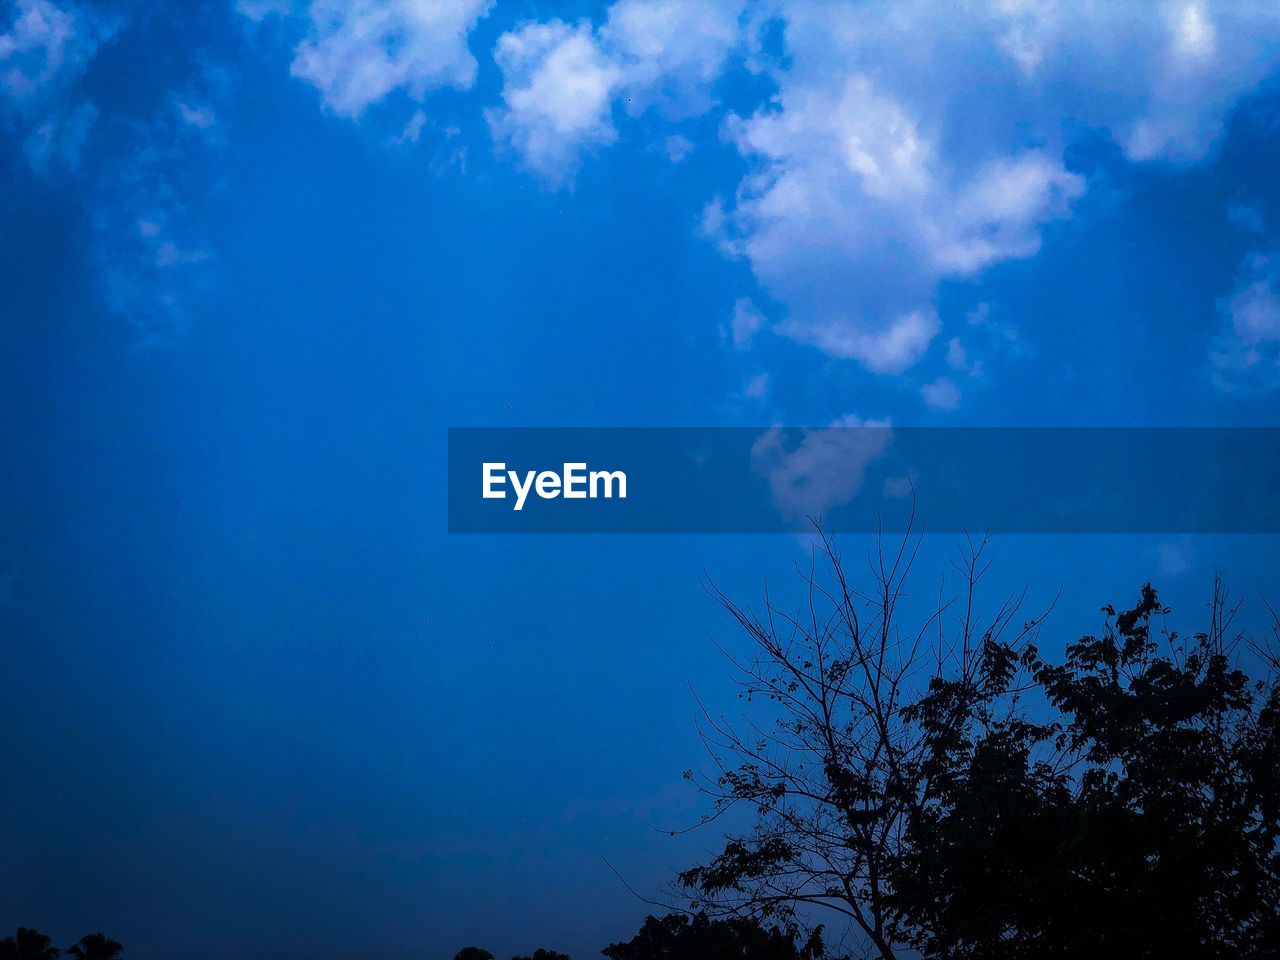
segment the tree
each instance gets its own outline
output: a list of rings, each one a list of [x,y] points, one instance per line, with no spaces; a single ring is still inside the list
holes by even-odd
[[[532,956],[521,956],[513,957],[512,960],[572,960],[568,955],[555,951],[539,948],[533,952]]]
[[[467,946],[462,949],[455,955],[454,960],[494,960],[494,956],[491,952],[475,946]]]
[[[123,945],[100,932],[86,935],[79,942],[68,949],[68,954],[81,960],[121,960]]]
[[[1052,721],[1033,723],[1021,718],[970,724],[931,759],[937,791],[914,815],[908,851],[895,872],[895,899],[906,939],[929,955],[982,958],[1109,956],[1158,959],[1190,953],[1206,958],[1276,957],[1280,950],[1280,693],[1274,675],[1255,682],[1232,660],[1229,627],[1233,611],[1220,585],[1213,595],[1209,630],[1184,638],[1152,627],[1169,613],[1148,584],[1133,609],[1118,613],[1107,606],[1103,633],[1070,644],[1060,666],[1032,657],[1032,676],[1052,710]],[[920,707],[920,719],[932,738],[953,695],[947,683],[938,683]]]
[[[1280,882],[1280,697],[1274,668],[1252,682],[1240,666],[1225,591],[1216,589],[1206,632],[1152,636],[1152,620],[1168,614],[1148,585],[1135,608],[1119,614],[1107,607],[1104,632],[1069,646],[1063,664],[1050,664],[1035,649],[1041,618],[1021,619],[1022,595],[1008,596],[985,618],[978,614],[977,589],[987,568],[984,543],[965,542],[959,597],[941,600],[909,627],[898,613],[920,541],[911,532],[872,560],[870,590],[856,590],[833,543],[820,533],[814,563],[802,572],[807,602],[801,615],[786,614],[766,596],[759,614],[710,589],[754,643],[755,655],[734,660],[745,700],[766,704],[767,718],[736,725],[704,712],[703,734],[716,766],[710,778],[691,777],[714,799],[712,818],[739,804],[753,812],[751,830],[727,835],[719,855],[678,875],[677,891],[713,914],[773,918],[801,929],[823,915],[842,917],[875,957],[894,958],[917,950],[928,956],[1002,958],[1086,956],[1169,957],[1198,944],[1201,956],[1276,957]]]
[[[818,530],[818,548],[802,575],[805,597],[804,613],[791,615],[765,595],[761,611],[737,604],[710,584],[708,589],[746,633],[755,651],[746,659],[730,656],[745,702],[764,703],[771,716],[740,728],[705,711],[702,735],[716,768],[708,779],[687,773],[714,802],[708,821],[739,805],[755,812],[752,831],[728,836],[720,855],[679,875],[677,892],[690,896],[694,907],[728,915],[748,914],[803,926],[806,911],[831,912],[851,924],[881,957],[897,956],[889,873],[903,852],[910,813],[931,790],[924,764],[930,745],[906,712],[927,692],[930,678],[952,676],[969,696],[964,711],[994,692],[984,680],[992,650],[1024,646],[1036,623],[1015,624],[1021,597],[1009,597],[984,624],[977,613],[974,594],[986,568],[980,545],[968,549],[962,566],[966,582],[954,635],[943,636],[943,615],[957,604],[944,601],[912,627],[901,624],[898,611],[921,541],[909,531],[891,550],[881,546],[871,565],[871,586],[865,594],[853,586],[833,542]]]
[[[647,917],[637,935],[628,942],[612,944],[601,952],[610,960],[806,960],[823,956],[820,933],[811,937],[805,947],[797,948],[793,937],[777,927],[767,928],[754,921],[744,918],[713,920],[702,913],[691,916],[674,913],[663,918]]]
[[[62,952],[53,945],[50,938],[36,930],[20,927],[14,936],[7,937],[0,941],[0,960],[55,960]]]

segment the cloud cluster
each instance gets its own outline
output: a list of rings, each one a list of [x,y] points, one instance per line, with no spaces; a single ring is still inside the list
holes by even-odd
[[[744,41],[740,24],[745,0],[716,0],[695,4],[674,0],[621,0],[610,8],[606,21],[598,29],[586,20],[571,24],[559,20],[527,23],[500,36],[494,55],[504,77],[503,105],[486,112],[495,141],[512,147],[527,167],[553,187],[572,182],[584,153],[612,143],[618,137],[613,114],[616,106],[633,115],[654,109],[672,121],[703,113],[713,104],[712,89],[732,51]],[[684,156],[677,140],[673,155]]]
[[[1201,0],[1163,3],[1143,17],[1118,4],[1065,5],[1039,0],[999,0],[940,8],[934,3],[859,5],[810,0],[686,4],[659,0],[618,0],[602,23],[531,22],[501,36],[494,54],[504,78],[503,105],[488,112],[495,139],[512,147],[527,166],[553,187],[570,183],[583,155],[615,142],[619,107],[633,114],[656,107],[673,119],[709,110],[715,81],[735,55],[764,71],[777,87],[772,100],[748,115],[728,115],[723,132],[751,168],[734,192],[709,203],[703,226],[728,255],[745,259],[781,314],[775,331],[881,374],[900,374],[921,359],[943,325],[936,312],[937,288],[948,279],[974,278],[993,264],[1036,254],[1046,225],[1069,217],[1088,185],[1063,159],[1073,135],[1091,128],[1111,138],[1131,161],[1195,162],[1207,155],[1233,105],[1280,61],[1280,13],[1258,5],[1210,8]],[[781,26],[782,51],[769,61],[758,42],[763,24]],[[955,385],[939,381],[931,392],[933,406],[953,406]]]
[[[844,6],[807,2],[784,3],[777,9],[785,24],[786,61],[771,70],[779,90],[771,102],[749,116],[728,118],[725,133],[753,167],[730,201],[712,204],[704,221],[729,254],[743,257],[786,315],[777,332],[880,373],[899,374],[918,361],[942,327],[935,308],[938,286],[944,280],[974,277],[991,265],[1036,254],[1045,225],[1068,216],[1088,184],[1064,162],[1064,118],[1109,133],[1133,161],[1195,161],[1207,153],[1231,104],[1275,66],[1280,18],[1264,10],[1213,15],[1200,3],[1166,4],[1155,17],[1132,17],[1123,5],[1067,5],[1008,1],[940,8],[932,4]],[[954,382],[940,379],[924,391],[927,403],[943,410],[959,401]]]
[[[730,118],[730,136],[757,168],[739,187],[732,207],[714,229],[726,251],[747,258],[760,282],[789,312],[779,332],[816,346],[831,356],[855,359],[876,372],[899,373],[916,362],[939,328],[932,301],[940,278],[969,276],[1000,260],[1031,255],[1039,248],[1041,224],[1062,216],[1084,191],[1084,181],[1042,150],[1027,149],[1011,157],[993,156],[974,168],[952,169],[933,129],[922,126],[897,98],[877,88],[867,76],[844,77],[833,90],[829,82],[785,84],[775,103],[748,119]]]
[[[993,265],[1036,255],[1046,231],[1074,214],[1090,184],[1066,159],[1083,136],[1108,139],[1132,163],[1195,163],[1210,155],[1229,111],[1280,64],[1280,6],[1165,0],[1137,15],[1125,4],[1061,4],[1049,0],[981,0],[942,7],[922,0],[892,4],[848,4],[836,0],[617,0],[596,20],[519,22],[501,34],[490,54],[502,78],[501,98],[484,111],[493,139],[549,188],[571,185],[585,157],[618,141],[631,118],[649,114],[660,146],[678,164],[695,148],[679,123],[717,110],[718,83],[735,67],[746,67],[769,93],[720,117],[722,140],[738,152],[746,171],[707,200],[702,230],[728,255],[749,264],[759,290],[735,304],[724,337],[738,350],[752,350],[766,330],[882,375],[910,371],[932,349],[950,368],[921,387],[923,402],[938,410],[954,409],[996,351],[1007,349],[989,326],[960,328],[937,312],[940,285],[978,278]],[[292,53],[292,74],[318,89],[326,109],[357,119],[372,106],[396,95],[421,103],[433,89],[472,87],[479,65],[469,46],[477,23],[492,11],[493,0],[233,0],[241,15],[291,17],[302,38]],[[74,0],[17,0],[10,24],[0,25],[0,110],[37,170],[74,166],[97,119],[97,108],[76,92],[80,77],[114,25]],[[1261,241],[1224,305],[1214,370],[1224,385],[1275,367],[1276,256]],[[127,184],[155,184],[150,197],[175,193],[174,150],[214,143],[221,128],[213,105],[200,99],[170,102],[145,129],[133,174],[117,174]],[[179,203],[151,202],[135,189],[137,215],[129,230],[144,259],[158,269],[195,265],[205,247],[172,237]],[[414,107],[395,144],[415,144],[429,122],[429,107]]]

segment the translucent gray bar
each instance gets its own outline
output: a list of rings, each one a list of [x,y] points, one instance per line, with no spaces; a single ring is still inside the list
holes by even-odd
[[[1280,428],[906,428],[871,426],[835,428],[455,428],[448,431],[449,530],[460,533],[745,533],[804,531],[816,517],[833,533],[903,530],[913,511],[931,532],[987,531],[995,533],[1280,533]],[[625,497],[616,478],[625,474]]]

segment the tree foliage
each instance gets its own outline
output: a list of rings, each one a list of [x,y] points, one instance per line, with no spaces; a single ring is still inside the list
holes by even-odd
[[[54,960],[64,952],[52,944],[50,937],[33,929],[19,928],[15,935],[0,939],[0,960]],[[120,943],[101,933],[92,933],[85,936],[65,951],[67,955],[82,960],[122,960],[123,947]]]
[[[122,960],[123,945],[100,932],[86,935],[79,942],[68,949],[66,953],[80,960]]]
[[[50,938],[36,930],[20,927],[15,934],[0,940],[0,960],[55,960],[62,952],[53,945]]]
[[[820,933],[813,935],[803,947],[798,947],[790,933],[776,927],[767,927],[746,918],[711,920],[704,914],[688,915],[673,913],[663,918],[647,917],[640,931],[630,941],[614,944],[601,951],[608,960],[809,960],[823,955]]]

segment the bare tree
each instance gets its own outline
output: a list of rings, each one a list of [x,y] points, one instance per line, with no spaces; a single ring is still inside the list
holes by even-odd
[[[836,914],[861,934],[870,955],[894,959],[903,948],[895,936],[887,874],[900,852],[909,816],[929,801],[938,736],[924,736],[915,710],[945,680],[957,731],[976,715],[1013,712],[1020,689],[1015,677],[1039,620],[1019,620],[1024,594],[1007,595],[985,618],[978,611],[978,587],[988,569],[985,540],[965,540],[955,565],[961,576],[960,590],[949,598],[942,588],[926,613],[909,623],[904,618],[909,585],[923,535],[912,528],[891,542],[882,534],[868,562],[868,590],[855,588],[834,543],[819,527],[809,565],[797,567],[807,598],[799,614],[785,611],[765,592],[761,608],[739,605],[708,581],[707,589],[745,632],[755,651],[744,659],[723,650],[735,669],[743,701],[767,701],[767,718],[731,720],[702,708],[700,732],[715,769],[708,775],[686,774],[715,804],[705,823],[744,805],[753,813],[751,830],[728,836],[719,855],[679,875],[675,892],[692,899],[695,909],[769,917],[800,931]]]

